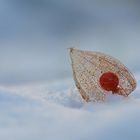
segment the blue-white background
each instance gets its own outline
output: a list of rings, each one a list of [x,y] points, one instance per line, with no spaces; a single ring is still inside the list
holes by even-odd
[[[140,0],[51,0],[0,0],[0,140],[20,140],[24,139],[31,140],[53,140],[57,139],[66,140],[83,140],[87,139],[91,140],[95,139],[97,140],[120,139],[124,140],[135,139],[140,139],[140,135],[139,131],[140,127],[140,94],[139,96],[140,88],[140,67],[139,63],[140,59]],[[117,58],[123,62],[135,75],[137,82],[137,88],[130,97],[126,99],[117,96],[109,97],[105,103],[97,104],[92,103],[86,104],[82,102],[80,96],[76,90],[72,79],[72,75],[68,50],[69,47],[74,47],[87,50],[104,52]]]

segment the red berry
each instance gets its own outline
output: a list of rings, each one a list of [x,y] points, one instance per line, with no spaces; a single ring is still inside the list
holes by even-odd
[[[103,73],[101,76],[99,81],[101,86],[104,90],[109,91],[116,92],[117,91],[117,87],[119,83],[119,79],[117,75],[115,73],[109,72],[105,72],[107,73]]]

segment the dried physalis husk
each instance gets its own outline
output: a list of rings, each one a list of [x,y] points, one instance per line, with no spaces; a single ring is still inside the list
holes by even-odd
[[[70,54],[72,63],[73,73],[74,79],[77,87],[83,99],[87,101],[99,101],[104,100],[107,93],[112,92],[113,94],[117,94],[125,96],[128,96],[136,87],[136,81],[134,77],[127,67],[123,65],[120,61],[112,57],[102,53],[98,52],[83,51],[74,48],[70,48]]]

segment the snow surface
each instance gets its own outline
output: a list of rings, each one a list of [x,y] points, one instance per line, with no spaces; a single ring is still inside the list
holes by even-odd
[[[74,83],[72,79],[63,80],[50,83],[42,83],[18,86],[0,87],[0,140],[65,140],[128,140],[140,140],[140,94],[139,96],[140,88],[139,84],[140,82],[140,75],[136,75],[138,85],[136,90],[127,98],[119,96],[109,95],[108,96],[105,102],[99,103],[85,103],[81,98],[78,92],[74,86]]]
[[[68,79],[71,75],[71,67],[67,48],[74,47],[81,49],[92,51],[99,51],[108,54],[117,58],[135,73],[140,73],[140,67],[139,63],[140,57],[139,53],[140,49],[140,1],[136,0],[108,0],[104,2],[104,0],[92,0],[88,1],[70,0],[11,0],[0,0],[0,63],[0,140],[140,140],[140,74],[135,74],[137,81],[137,88],[127,99],[120,96],[113,96],[109,94],[105,102],[101,103],[84,103],[74,85],[73,79]],[[48,82],[41,83],[43,80]],[[66,80],[58,80],[66,78]],[[56,80],[52,82],[49,81]]]

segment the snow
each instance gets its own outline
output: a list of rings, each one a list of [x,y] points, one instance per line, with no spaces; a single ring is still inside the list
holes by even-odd
[[[11,1],[0,0],[0,16],[1,20],[0,25],[0,108],[0,140],[140,140],[140,93],[140,67],[139,63],[140,57],[140,38],[140,17],[139,19],[140,8],[138,0],[129,0],[129,3],[125,0],[108,0],[105,2],[102,0],[85,1],[73,0],[52,0],[39,0],[31,1],[15,0]],[[109,94],[105,102],[95,103],[87,103],[82,100],[74,84],[72,77],[72,72],[67,48],[74,47],[85,50],[102,52],[112,56],[118,59],[129,68],[134,73],[137,80],[137,89],[127,98]]]
[[[76,88],[72,79],[68,79],[49,83],[36,83],[27,85],[9,86],[0,86],[0,140],[32,140],[59,140],[57,139],[66,140],[94,140],[92,139],[101,140],[107,140],[111,139],[116,140],[140,140],[140,134],[139,132],[140,128],[140,108],[139,110],[140,102],[140,96],[139,94],[140,90],[139,86],[127,99],[123,97],[109,94],[105,102],[97,103],[85,103],[81,98]],[[138,84],[140,83],[140,76],[136,75]]]

